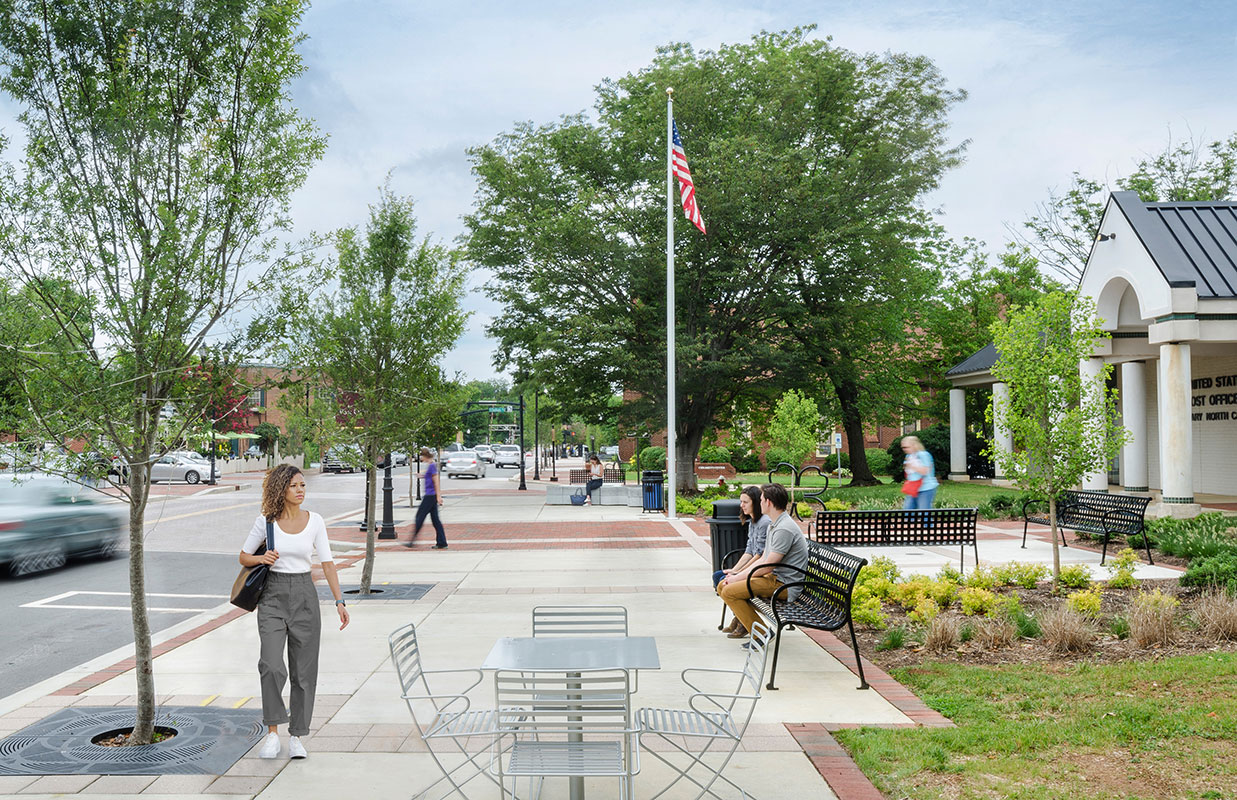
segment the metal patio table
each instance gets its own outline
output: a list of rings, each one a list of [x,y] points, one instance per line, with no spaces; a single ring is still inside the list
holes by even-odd
[[[608,669],[642,670],[647,669],[660,669],[660,662],[654,637],[503,637],[498,639],[481,666],[482,670],[504,670],[560,672],[576,675],[585,671]],[[570,800],[585,800],[584,777],[570,777]]]

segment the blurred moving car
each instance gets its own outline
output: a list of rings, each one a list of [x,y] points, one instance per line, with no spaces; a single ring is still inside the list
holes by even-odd
[[[509,466],[514,468],[518,468],[520,464],[520,448],[515,445],[498,445],[494,450],[494,467],[499,468],[505,466]]]
[[[178,482],[182,481],[189,484],[196,484],[211,477],[211,468],[209,462],[204,462],[197,459],[174,455],[169,453],[156,461],[151,465],[151,482],[163,481]],[[220,468],[216,465],[214,475],[216,481],[220,476]]]
[[[437,457],[440,463],[440,467],[445,466],[448,457],[454,453],[462,452],[466,449],[462,445],[456,442],[452,442],[445,447],[439,452]]]
[[[478,457],[490,463],[494,463],[495,455],[491,445],[487,444],[476,444],[473,449],[478,455]]]
[[[53,477],[37,477],[19,482],[0,477],[0,563],[15,577],[64,566],[68,558],[89,556],[107,559],[114,555],[122,544],[127,518],[127,509],[119,504],[113,506],[96,503],[90,490],[70,481]]]
[[[486,467],[484,460],[474,451],[461,451],[448,454],[443,472],[449,478],[461,475],[470,475],[478,479],[485,477]]]

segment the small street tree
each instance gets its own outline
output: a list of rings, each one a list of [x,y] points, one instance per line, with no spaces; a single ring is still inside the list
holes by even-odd
[[[800,467],[815,450],[819,440],[820,416],[816,402],[799,391],[792,389],[783,394],[776,405],[768,425],[768,437],[772,447],[783,451],[796,468]]]
[[[367,474],[367,546],[360,591],[368,594],[372,580],[377,530],[376,510],[377,466],[394,445],[409,442],[409,434],[424,426],[451,391],[439,363],[461,335],[467,316],[461,307],[466,275],[455,253],[427,237],[418,242],[412,200],[398,197],[385,187],[377,205],[370,207],[370,218],[364,235],[349,227],[336,233],[337,257],[315,284],[322,287],[337,279],[338,292],[322,291],[303,307],[295,322],[298,329],[288,340],[304,345],[302,350],[287,353],[291,362],[317,374],[337,391],[341,416],[340,439],[358,444]]]
[[[89,450],[119,454],[129,467],[123,496],[129,503],[129,569],[138,709],[131,744],[148,744],[153,730],[155,697],[143,551],[151,463],[170,444],[159,414],[170,402],[183,410],[185,431],[203,418],[190,408],[211,399],[189,397],[182,378],[210,341],[218,351],[245,352],[245,333],[227,325],[230,314],[288,280],[296,257],[278,244],[288,235],[290,199],[326,146],[323,137],[289,103],[288,86],[304,69],[297,48],[305,0],[158,0],[101,4],[90,0],[0,0],[0,89],[18,105],[25,146],[20,162],[0,166],[0,271],[56,332],[44,341],[3,339],[17,361],[26,433],[41,442],[81,439]]]
[[[1009,384],[1009,405],[988,406],[988,421],[1013,433],[1013,451],[1007,454],[990,440],[987,454],[1002,466],[1010,480],[1048,504],[1053,552],[1053,580],[1059,579],[1060,565],[1056,504],[1067,490],[1075,488],[1086,475],[1100,471],[1125,442],[1125,430],[1117,423],[1116,394],[1105,385],[1111,368],[1107,363],[1096,377],[1084,381],[1079,364],[1091,356],[1096,345],[1110,338],[1097,319],[1092,299],[1054,290],[1030,305],[1012,307],[1006,320],[996,320],[990,328],[999,359],[991,371],[994,378]]]

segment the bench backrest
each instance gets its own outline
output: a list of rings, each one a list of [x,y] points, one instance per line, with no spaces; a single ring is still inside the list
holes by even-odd
[[[1137,529],[1141,529],[1146,510],[1151,498],[1147,496],[1111,494],[1100,490],[1072,490],[1067,492],[1058,507],[1058,523],[1067,527],[1102,528],[1106,523],[1111,526],[1115,523],[1133,526]],[[1122,512],[1115,515],[1109,512]]]
[[[621,469],[610,467],[603,467],[602,483],[625,483],[625,472]],[[584,484],[591,478],[588,469],[571,469],[569,472],[569,482],[572,484]]]
[[[810,577],[802,579],[821,584],[804,587],[798,598],[798,602],[807,602],[837,611],[849,611],[851,593],[861,568],[868,563],[866,559],[818,542],[809,541],[809,561],[807,569]]]
[[[827,511],[817,512],[813,528],[813,538],[823,544],[849,546],[927,546],[972,544],[976,536],[977,510],[973,508],[959,509]]]

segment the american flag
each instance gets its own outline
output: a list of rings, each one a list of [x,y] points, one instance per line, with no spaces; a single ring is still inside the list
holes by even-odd
[[[672,151],[671,166],[673,174],[678,178],[681,195],[681,200],[685,215],[703,234],[707,232],[695,196],[695,189],[683,146],[676,123],[672,122]]]

